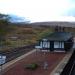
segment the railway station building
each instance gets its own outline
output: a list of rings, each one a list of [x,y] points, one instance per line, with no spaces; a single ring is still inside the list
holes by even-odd
[[[54,32],[46,36],[39,40],[38,41],[38,42],[35,47],[36,48],[40,49],[42,51],[49,51],[49,52],[53,51],[60,52],[64,52],[68,51],[72,48],[73,44],[73,37],[71,33],[67,32]]]

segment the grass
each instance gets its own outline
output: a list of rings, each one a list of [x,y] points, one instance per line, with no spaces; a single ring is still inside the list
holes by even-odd
[[[52,30],[53,29],[49,28],[44,27],[46,28],[40,27],[36,28],[32,27],[26,27],[20,26],[22,27],[14,26],[14,30],[13,28],[12,32],[8,33],[6,37],[6,41],[4,42],[2,42],[5,47],[4,48],[0,48],[0,50],[3,50],[1,51],[6,50],[4,51],[8,50],[7,51],[12,48],[19,47],[20,47],[34,43],[37,43],[37,40],[42,38],[42,37],[47,35],[47,34],[52,32]],[[12,39],[9,37],[13,37],[14,36],[19,37],[16,39]]]

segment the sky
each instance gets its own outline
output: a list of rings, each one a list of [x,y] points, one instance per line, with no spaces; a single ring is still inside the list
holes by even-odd
[[[31,21],[32,22],[48,21],[74,21],[75,23],[75,0],[0,0],[0,13],[7,14],[11,14],[16,15],[20,17],[22,17]]]

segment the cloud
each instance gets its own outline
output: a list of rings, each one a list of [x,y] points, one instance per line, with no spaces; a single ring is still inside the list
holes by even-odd
[[[56,20],[57,19],[58,21],[59,17],[63,16],[63,17],[67,16],[65,17],[74,16],[75,16],[75,12],[74,14],[75,10],[74,12],[75,6],[75,1],[73,0],[0,0],[0,12],[8,14],[14,14],[20,16],[25,17],[31,20],[32,21],[39,21],[54,20],[52,19]]]
[[[31,22],[29,20],[24,17],[16,16],[18,15],[9,14],[10,20],[10,22],[26,22],[24,23]]]
[[[67,10],[65,10],[63,15],[66,16],[71,16],[75,17],[75,0],[69,0],[69,8],[68,6]]]

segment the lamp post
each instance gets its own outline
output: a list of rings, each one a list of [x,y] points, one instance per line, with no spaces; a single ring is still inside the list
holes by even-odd
[[[46,71],[48,68],[48,64],[46,56],[46,51],[44,51],[44,68]],[[46,49],[47,51],[48,45],[48,40],[47,39],[43,39],[43,46],[44,50]]]
[[[1,55],[0,56],[0,75],[2,75],[3,64],[5,63],[6,57],[7,56]]]
[[[48,63],[46,59],[47,59],[46,56],[46,52],[44,52],[44,58],[45,56],[44,60],[45,58],[44,63],[44,69],[47,70],[48,68]]]

